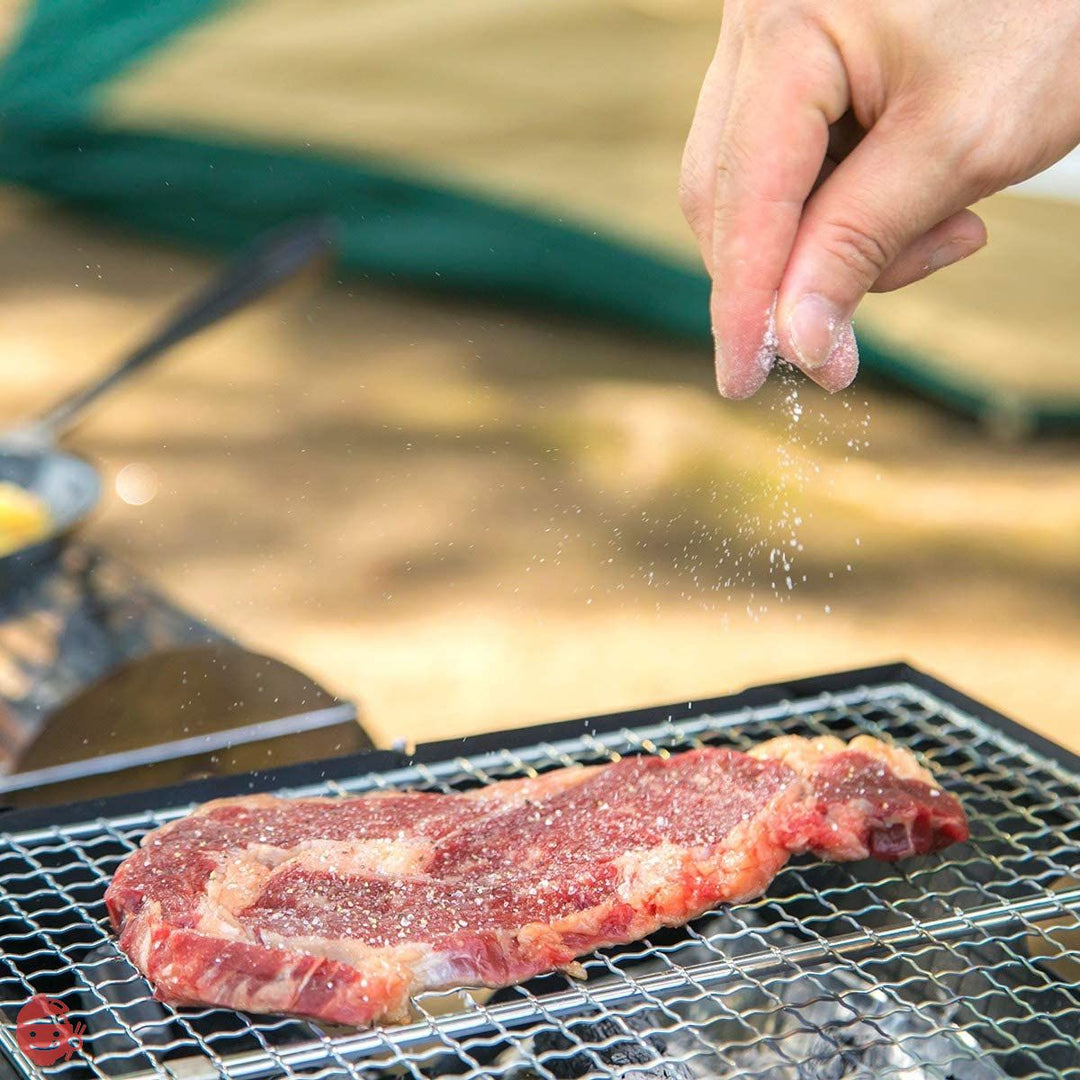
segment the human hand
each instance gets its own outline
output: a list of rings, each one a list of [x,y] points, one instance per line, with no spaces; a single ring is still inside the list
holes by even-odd
[[[760,388],[777,353],[790,360],[826,389],[839,390],[853,380],[859,359],[849,320],[866,291],[897,289],[973,253],[987,242],[984,224],[967,206],[1048,167],[1080,142],[1080,2],[1072,0],[726,0],[717,51],[705,79],[683,160],[680,200],[713,281],[711,301],[718,385],[725,396],[746,398]]]

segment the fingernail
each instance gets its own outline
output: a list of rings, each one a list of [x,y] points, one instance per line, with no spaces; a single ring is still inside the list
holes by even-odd
[[[851,322],[846,322],[838,335],[837,342],[830,356],[828,365],[815,376],[815,381],[830,393],[834,393],[849,386],[854,379],[858,370],[859,362],[858,346]]]
[[[928,273],[932,273],[960,261],[964,258],[973,253],[971,246],[963,242],[951,241],[942,245],[932,253],[927,262],[926,267]]]
[[[752,385],[747,385],[747,381],[736,374],[727,370],[724,364],[720,353],[718,351],[716,359],[716,371],[717,385],[721,396],[728,399],[737,400],[744,398],[753,393],[756,388]]]
[[[824,366],[834,349],[841,331],[847,322],[842,312],[832,303],[818,294],[808,294],[800,299],[789,314],[788,325],[792,345],[800,366],[807,370],[813,370]]]

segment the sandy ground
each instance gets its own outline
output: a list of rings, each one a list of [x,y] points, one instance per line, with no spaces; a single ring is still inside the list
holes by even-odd
[[[378,739],[435,737],[720,693],[760,681],[905,658],[1080,750],[1080,477],[1074,444],[995,445],[978,429],[866,384],[833,399],[802,384],[776,384],[756,402],[732,405],[716,398],[705,353],[533,314],[332,281],[283,295],[204,335],[100,407],[69,443],[102,464],[110,493],[88,534],[246,643],[291,661],[366,707],[368,725]],[[7,193],[0,196],[0,419],[13,422],[99,369],[212,270],[213,261],[129,239]],[[136,507],[115,494],[121,468],[135,464],[118,483],[130,498],[141,483],[154,498]],[[796,557],[789,576],[769,550]]]
[[[676,201],[679,162],[704,73],[715,49],[721,14],[719,0],[517,0],[511,7],[499,0],[262,0],[223,6],[102,87],[96,100],[107,124],[374,160],[432,181],[454,185],[697,263],[697,246]],[[1061,197],[1077,195],[1076,157],[1034,185],[1056,200],[996,196],[979,204],[993,242],[988,252],[897,296],[870,297],[860,317],[882,340],[921,354],[924,363],[953,378],[1013,395],[1080,405],[1080,365],[1074,297],[1080,272],[1080,204]]]

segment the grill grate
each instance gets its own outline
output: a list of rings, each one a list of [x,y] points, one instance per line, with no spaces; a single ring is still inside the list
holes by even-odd
[[[893,682],[723,713],[523,747],[291,789],[292,794],[356,793],[379,787],[450,791],[579,762],[603,762],[628,753],[661,753],[703,744],[743,747],[780,733],[855,735],[863,731],[908,746],[960,796],[971,819],[972,840],[941,853],[893,866],[873,862],[829,866],[807,858],[793,860],[759,901],[711,913],[687,927],[587,957],[585,982],[553,974],[509,990],[420,995],[413,1024],[356,1033],[289,1019],[258,1018],[220,1009],[171,1009],[152,1001],[146,982],[114,948],[102,897],[111,874],[147,831],[185,812],[183,807],[0,836],[0,1010],[0,1043],[21,1076],[42,1075],[16,1048],[13,1021],[20,1007],[35,993],[60,997],[87,1027],[82,1054],[47,1071],[70,1080],[148,1076],[189,1080],[196,1078],[429,1076],[543,1078],[623,1076],[639,1080],[688,1080],[692,1077],[844,1078],[877,1077],[989,1080],[1001,1077],[1080,1077],[1080,776],[924,687]]]

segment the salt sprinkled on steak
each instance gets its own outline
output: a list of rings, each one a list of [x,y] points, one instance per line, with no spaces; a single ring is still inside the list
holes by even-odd
[[[123,949],[169,1003],[223,1005],[254,1012],[289,1013],[353,1026],[406,1018],[410,994],[460,985],[505,986],[573,963],[575,958],[603,946],[637,940],[661,926],[678,925],[721,903],[745,901],[760,895],[792,854],[809,850],[830,859],[897,858],[928,852],[968,836],[963,810],[906,752],[862,735],[847,745],[836,739],[775,738],[747,754],[713,747],[662,757],[627,758],[611,765],[562,769],[536,778],[507,781],[464,794],[384,793],[345,799],[284,799],[263,795],[216,801],[150,834],[118,870],[105,898]]]

